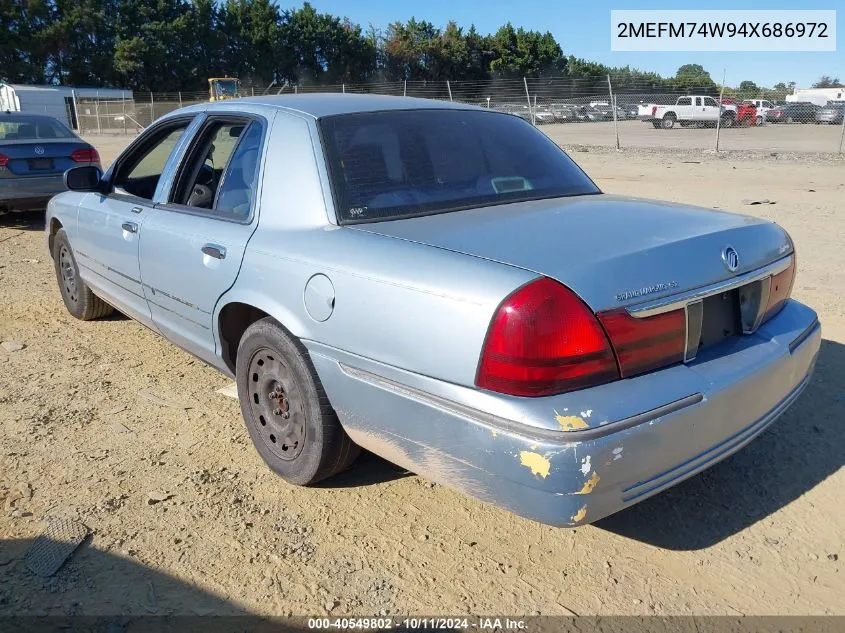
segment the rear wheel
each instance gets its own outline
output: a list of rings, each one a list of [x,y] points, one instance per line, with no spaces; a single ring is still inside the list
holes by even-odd
[[[674,115],[670,113],[670,114],[665,115],[661,121],[661,127],[664,129],[671,129],[675,126],[676,119]]]
[[[288,482],[297,485],[309,485],[342,471],[354,461],[360,451],[342,428],[305,350],[272,318],[268,317],[256,322],[245,331],[238,348],[236,366],[237,384],[241,410],[250,436],[258,452],[271,469]]]
[[[113,307],[95,295],[80,277],[78,267],[66,234],[61,228],[56,234],[53,241],[53,256],[57,280],[64,304],[71,315],[78,319],[86,321],[107,316],[113,312]]]
[[[655,129],[660,129],[661,125],[662,124],[658,121],[652,121],[652,124]]]

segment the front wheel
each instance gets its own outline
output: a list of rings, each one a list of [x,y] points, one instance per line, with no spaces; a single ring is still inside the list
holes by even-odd
[[[63,301],[69,313],[76,318],[85,321],[108,316],[113,312],[113,307],[95,295],[80,277],[77,264],[64,229],[60,229],[56,234],[53,240],[53,258],[57,280]]]
[[[756,119],[756,125],[759,126],[763,125],[763,117],[761,116],[757,116]]]
[[[341,426],[306,352],[274,319],[267,317],[251,325],[243,335],[237,351],[236,374],[241,411],[251,438],[260,455],[271,469],[293,485],[311,485],[341,471],[350,465],[360,452]]]
[[[728,128],[732,127],[734,123],[734,119],[732,117],[728,116],[723,116],[721,119],[720,126],[724,128]]]

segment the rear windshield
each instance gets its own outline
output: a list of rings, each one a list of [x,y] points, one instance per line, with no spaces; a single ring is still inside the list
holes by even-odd
[[[432,214],[484,206],[546,198],[600,193],[597,187],[566,154],[543,134],[518,117],[500,113],[469,110],[432,110],[372,112],[328,117],[320,122],[338,209],[338,220],[343,223],[368,222]]]
[[[57,120],[47,116],[30,116],[24,115],[18,116],[6,116],[0,117],[0,141],[62,139],[74,138],[74,133]]]

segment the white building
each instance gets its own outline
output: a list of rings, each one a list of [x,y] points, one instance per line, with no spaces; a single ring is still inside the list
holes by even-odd
[[[133,94],[131,90],[99,88],[79,88],[63,86],[7,84],[0,82],[0,111],[16,111],[34,114],[46,114],[63,122],[74,129],[79,130],[78,122],[80,115],[95,114],[78,111],[82,107],[88,107],[79,104],[78,100],[120,101],[133,99]]]
[[[799,88],[795,88],[794,94],[786,96],[786,102],[809,102],[821,106],[825,106],[828,101],[845,101],[845,88],[809,88],[805,89]]]

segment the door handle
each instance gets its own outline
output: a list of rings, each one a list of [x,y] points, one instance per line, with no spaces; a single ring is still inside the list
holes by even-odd
[[[143,209],[143,208],[139,206],[136,206],[131,208],[131,212],[136,213],[141,213]]]
[[[130,233],[137,233],[138,229],[138,225],[136,223],[130,222],[125,222],[122,224],[122,228],[126,231]]]
[[[226,248],[222,246],[214,244],[206,244],[200,249],[204,254],[217,259],[225,259],[226,255]]]

